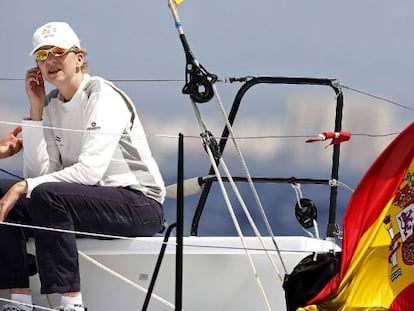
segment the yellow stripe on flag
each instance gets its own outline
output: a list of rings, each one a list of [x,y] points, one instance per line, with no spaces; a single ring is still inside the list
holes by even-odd
[[[185,1],[183,0],[174,0],[175,4],[178,5],[179,5],[183,2]]]

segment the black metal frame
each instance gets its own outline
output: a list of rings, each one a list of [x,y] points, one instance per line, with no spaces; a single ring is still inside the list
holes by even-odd
[[[160,251],[144,303],[142,309],[143,311],[147,309],[166,249],[168,240],[171,234],[173,229],[176,229],[176,253],[175,310],[182,310],[183,282],[183,232],[184,210],[184,146],[183,135],[179,133],[178,150],[177,185],[177,216],[176,223],[171,224],[166,231],[163,244]],[[341,130],[343,103],[343,96],[338,81],[333,79],[304,78],[286,77],[251,77],[242,86],[237,93],[228,117],[231,126],[233,124],[243,97],[250,88],[261,83],[275,84],[324,85],[329,86],[334,89],[337,98],[335,122],[335,132],[340,132]],[[213,175],[215,171],[211,165],[208,176],[203,179],[203,189],[196,209],[193,218],[191,229],[191,235],[197,236],[198,226],[212,183],[217,181],[217,177]],[[284,178],[275,178],[253,177],[253,181],[257,183],[282,183],[329,184],[330,179],[294,178],[296,177]],[[331,185],[329,216],[327,230],[327,237],[334,237],[337,232],[336,219],[337,185]],[[339,165],[340,145],[338,144],[333,146],[331,179],[337,180],[339,176]],[[227,126],[225,126],[220,139],[218,146],[220,153],[224,151],[229,133]],[[231,177],[237,182],[243,182],[247,181],[247,177]],[[223,178],[223,182],[228,182],[228,178]],[[220,159],[216,159],[217,165]]]
[[[335,91],[336,101],[335,132],[340,132],[342,125],[343,95],[339,83],[336,79],[314,78],[292,77],[251,77],[240,79],[246,81],[239,90],[235,97],[231,110],[228,116],[229,124],[233,125],[243,97],[249,89],[258,84],[285,84],[308,85],[312,85],[329,86]],[[212,185],[215,180],[213,178],[207,180],[200,195],[199,201],[193,217],[191,228],[191,235],[198,236],[198,225],[205,206],[206,201]],[[336,217],[337,197],[337,186],[332,184],[330,195],[330,199],[329,216],[327,228],[327,237],[334,237],[337,233]],[[331,179],[338,180],[339,174],[339,167],[340,145],[336,143],[333,147],[332,162]],[[219,142],[219,149],[222,154],[226,145],[229,134],[229,129],[225,126]],[[271,182],[289,182],[289,179],[280,179],[276,178]],[[320,181],[308,179],[307,183],[321,183]],[[213,166],[211,166],[208,175],[214,174]],[[322,182],[325,183],[330,181],[328,179]],[[230,81],[235,81],[239,79],[230,79]],[[218,159],[216,163],[218,166]]]

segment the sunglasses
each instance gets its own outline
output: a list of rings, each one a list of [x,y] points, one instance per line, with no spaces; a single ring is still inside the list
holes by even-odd
[[[49,49],[45,49],[37,50],[34,54],[34,55],[37,61],[44,61],[48,58],[49,54],[49,53],[56,57],[61,57],[65,55],[70,52],[74,51],[74,49],[72,48],[68,49],[57,47],[53,47]]]

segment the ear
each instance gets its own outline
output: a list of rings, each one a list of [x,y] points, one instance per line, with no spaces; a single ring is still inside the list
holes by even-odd
[[[76,54],[77,66],[77,67],[81,68],[80,67],[83,65],[85,61],[85,57],[84,53],[80,53],[82,52]]]

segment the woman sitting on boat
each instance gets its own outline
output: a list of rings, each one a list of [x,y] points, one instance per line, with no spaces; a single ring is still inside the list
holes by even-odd
[[[105,79],[90,76],[85,58],[87,53],[81,46],[78,36],[68,24],[63,22],[50,22],[38,28],[33,35],[33,49],[31,54],[35,56],[37,66],[28,70],[25,79],[26,90],[30,103],[30,118],[23,120],[22,135],[24,143],[23,157],[25,179],[21,181],[9,180],[0,180],[0,222],[7,222],[0,226],[0,289],[10,289],[12,303],[2,307],[2,311],[8,310],[19,311],[33,310],[29,281],[25,230],[7,223],[30,224],[45,228],[55,228],[71,231],[33,230],[42,294],[62,293],[60,311],[86,311],[82,300],[76,238],[74,231],[90,232],[108,235],[129,236],[151,236],[159,232],[163,225],[162,205],[165,193],[164,183],[157,164],[152,155],[143,129],[133,103],[124,92]],[[9,150],[3,155],[10,155],[19,150],[18,141],[13,141]],[[43,78],[56,88],[46,96]],[[16,137],[18,130],[8,135]]]

